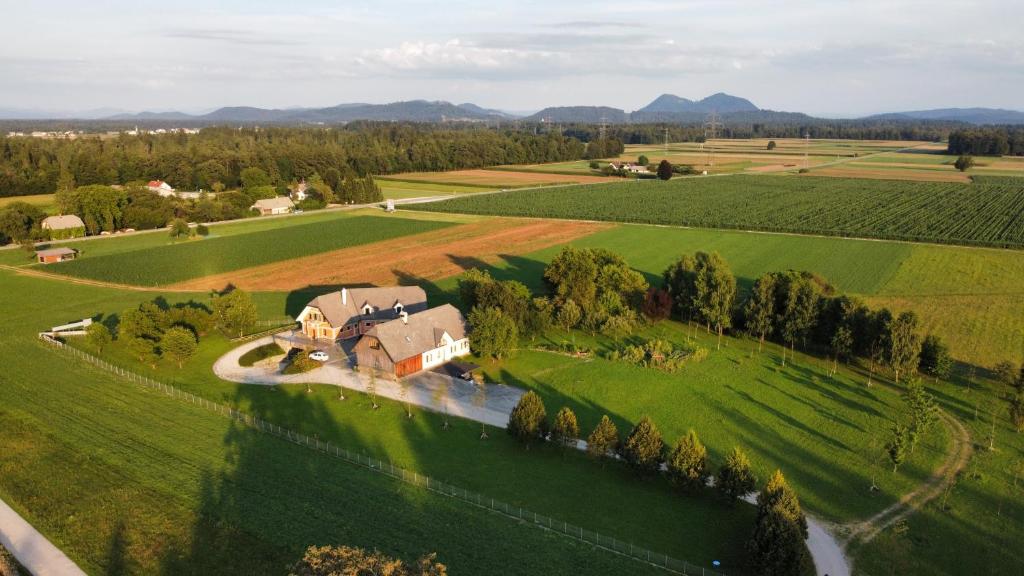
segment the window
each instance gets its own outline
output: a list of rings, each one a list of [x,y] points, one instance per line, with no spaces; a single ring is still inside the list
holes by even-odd
[[[380,348],[380,344],[379,340],[373,339],[372,338],[369,342],[369,347],[374,350],[379,350]]]

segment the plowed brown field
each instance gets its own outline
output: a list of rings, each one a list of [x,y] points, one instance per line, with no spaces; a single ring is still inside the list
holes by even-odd
[[[562,243],[614,226],[612,224],[502,218],[495,218],[390,240],[190,280],[172,285],[169,289],[222,289],[228,285],[249,290],[292,290],[312,285],[349,285],[358,284],[393,285],[412,278],[434,280],[458,274],[480,262],[495,263],[505,254],[519,255]]]

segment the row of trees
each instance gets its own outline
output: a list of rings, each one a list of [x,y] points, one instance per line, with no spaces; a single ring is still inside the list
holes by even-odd
[[[219,185],[231,190],[242,185],[241,171],[249,167],[261,168],[277,187],[318,174],[337,191],[349,170],[360,176],[411,171],[439,171],[504,164],[555,162],[583,158],[585,145],[577,139],[552,133],[539,135],[513,130],[464,129],[418,124],[375,123],[355,123],[339,128],[248,128],[208,127],[197,134],[121,135],[113,138],[83,137],[72,140],[17,137],[0,137],[0,195],[40,194],[92,184],[126,184],[133,181],[166,180],[179,189],[212,190]]]
[[[726,329],[737,325],[759,341],[759,350],[766,339],[773,338],[788,346],[791,354],[798,343],[806,349],[809,345],[829,352],[833,359],[833,371],[838,368],[838,363],[857,356],[869,359],[872,374],[878,363],[890,367],[896,380],[919,369],[935,377],[947,377],[952,366],[948,348],[935,336],[922,334],[917,316],[911,311],[895,315],[887,309],[871,310],[861,301],[845,295],[835,295],[834,290],[824,279],[812,273],[793,271],[766,273],[757,279],[743,302],[738,304],[736,280],[724,259],[716,253],[699,252],[692,256],[686,254],[669,266],[663,274],[664,288],[676,314],[686,321],[694,320],[716,330],[720,338]],[[654,291],[647,299],[651,302],[664,301],[664,296]],[[783,365],[787,359],[783,348]]]
[[[955,130],[949,133],[947,150],[949,154],[964,155],[996,156],[1009,155],[1024,155],[1024,127],[1016,126],[1014,127],[976,127]]]
[[[757,480],[748,458],[741,449],[735,448],[727,456],[714,476],[710,470],[708,452],[695,431],[691,430],[668,452],[659,429],[649,417],[643,417],[623,440],[619,437],[618,428],[605,414],[586,440],[586,451],[593,457],[599,459],[614,457],[621,459],[640,475],[648,475],[664,472],[671,484],[681,492],[696,493],[706,489],[712,476],[715,488],[727,501],[733,502],[755,491]],[[804,541],[807,537],[807,522],[797,498],[780,471],[776,470],[758,496],[758,514],[753,533],[747,544],[751,565],[756,574],[781,576],[805,573],[811,565]],[[527,391],[509,416],[508,433],[526,445],[548,440],[562,446],[576,447],[579,441],[579,428],[576,416],[570,408],[562,407],[556,415],[553,423],[549,423],[543,400],[534,391]]]

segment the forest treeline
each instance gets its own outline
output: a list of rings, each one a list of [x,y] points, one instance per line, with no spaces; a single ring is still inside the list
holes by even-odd
[[[429,125],[382,123],[360,123],[337,129],[311,128],[205,128],[198,134],[121,135],[110,138],[83,137],[72,140],[19,137],[0,137],[0,197],[48,193],[93,184],[112,185],[154,179],[164,180],[179,190],[209,190],[222,186],[227,189],[239,188],[244,168],[260,167],[283,193],[286,184],[318,174],[333,187],[349,172],[362,175],[418,171],[439,171],[504,164],[556,162],[583,158],[586,146],[577,139],[557,134],[479,129],[452,129]]]
[[[948,149],[949,154],[966,155],[993,156],[1010,155],[1024,155],[1024,127],[1020,126],[1012,127],[977,127],[952,131],[949,136]]]

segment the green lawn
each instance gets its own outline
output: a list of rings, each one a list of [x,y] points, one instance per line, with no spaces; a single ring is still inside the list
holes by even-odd
[[[209,369],[214,359],[234,345],[217,336],[205,338],[198,354],[181,370],[161,363],[153,375],[214,401],[230,403],[273,422],[377,457],[462,487],[679,558],[708,565],[712,558],[724,561],[734,575],[742,561],[743,545],[753,524],[754,507],[731,507],[710,496],[686,497],[674,494],[663,480],[639,481],[623,467],[612,464],[604,469],[578,453],[566,453],[550,447],[525,450],[502,431],[492,429],[489,441],[479,441],[479,424],[453,419],[450,430],[442,430],[442,416],[414,409],[415,418],[406,420],[402,406],[394,402],[381,402],[383,407],[375,412],[366,398],[355,393],[345,402],[338,401],[335,387],[315,386],[310,394],[304,386],[265,387],[219,382]],[[68,382],[106,382],[116,409],[165,422],[181,419],[173,411],[157,418],[153,413],[159,409],[139,407],[134,396],[117,401],[116,396],[135,387],[130,383],[112,382],[110,377],[87,378],[33,342],[39,328],[94,313],[115,313],[153,295],[55,282],[0,273],[3,286],[19,296],[3,303],[3,312],[20,328],[3,338],[4,356],[14,354],[5,373],[17,387],[0,382],[0,406],[13,410],[32,403],[20,400],[27,386],[45,386],[47,406],[31,413],[55,412],[55,422],[63,418],[59,403],[71,395],[84,415],[96,401],[82,391],[54,386],[53,381],[63,378]],[[392,529],[386,519],[355,543],[378,539],[382,548],[434,545],[435,540],[419,538],[429,525],[411,526],[412,520]],[[307,493],[309,498],[334,498],[318,481],[308,485],[295,478],[271,480],[285,482],[292,488],[283,496],[266,486],[252,496],[257,506],[266,499],[290,498],[294,492]],[[279,315],[285,306],[286,294],[256,294],[257,302],[265,315]],[[81,516],[97,522],[114,522],[122,509],[93,509]],[[166,460],[198,472],[213,464],[198,464],[175,451],[165,455]],[[269,504],[268,519],[281,507],[291,505],[304,515],[317,505],[304,500]],[[104,353],[109,360],[146,372],[116,348]],[[307,535],[323,522],[336,522],[331,511],[315,514],[315,524],[297,526]],[[337,482],[338,473],[326,470],[312,472],[345,491],[347,480]],[[209,459],[224,459],[237,452],[230,442]],[[634,570],[619,568],[595,568],[595,573],[622,573]],[[210,452],[210,446],[200,443],[180,450]],[[223,428],[214,438],[216,445],[233,434]],[[182,506],[182,513],[197,509],[202,501],[192,501]],[[32,501],[30,486],[13,501]],[[45,363],[53,369],[31,372],[30,366]],[[302,524],[291,516],[283,516],[283,525]],[[145,436],[136,442],[146,446],[157,441]],[[488,561],[484,558],[476,569],[487,573]],[[172,302],[195,295],[167,295]],[[92,449],[79,446],[73,450],[90,455]],[[565,552],[567,561],[576,561],[569,547]],[[340,499],[337,510],[349,505],[348,499]],[[58,303],[43,305],[47,298],[58,298]],[[465,520],[468,532],[478,525]],[[0,487],[7,489],[7,482],[0,477]],[[189,444],[177,436],[172,442]],[[117,438],[121,432],[103,432]],[[52,492],[45,499],[60,499]]]
[[[12,203],[19,202],[24,202],[41,208],[44,212],[51,213],[56,213],[55,194],[37,194],[39,195],[15,196],[10,196],[0,197],[0,209]]]
[[[802,233],[1004,247],[1024,247],[1024,184],[974,184],[903,182],[841,178],[759,176],[745,175],[733,177],[699,178],[679,178],[666,182],[654,180],[575,186],[557,190],[527,190],[452,199],[409,207],[416,210],[509,216],[523,216],[629,222],[696,227]]]
[[[951,345],[955,358],[987,369],[1000,360],[1024,361],[1024,292],[1018,280],[1024,276],[1024,252],[1019,251],[790,235],[629,225],[623,225],[572,241],[575,246],[606,248],[620,254],[652,282],[659,283],[662,271],[678,256],[700,250],[721,252],[737,276],[741,290],[750,286],[754,279],[765,272],[792,269],[813,271],[825,277],[841,291],[862,296],[872,305],[915,311],[928,331],[936,333]],[[542,275],[545,264],[562,248],[558,246],[530,254],[506,257],[493,271],[496,277],[519,279],[536,291],[543,291]],[[455,289],[454,279],[438,282],[432,291],[440,297]]]
[[[47,266],[48,271],[65,275],[125,284],[148,286],[165,285],[190,279],[259,265],[438,229],[451,224],[445,222],[408,219],[391,216],[356,216],[309,223],[296,223],[287,227],[200,239],[184,240],[168,244],[165,236],[163,245],[106,255],[95,255],[85,248],[77,260]]]

